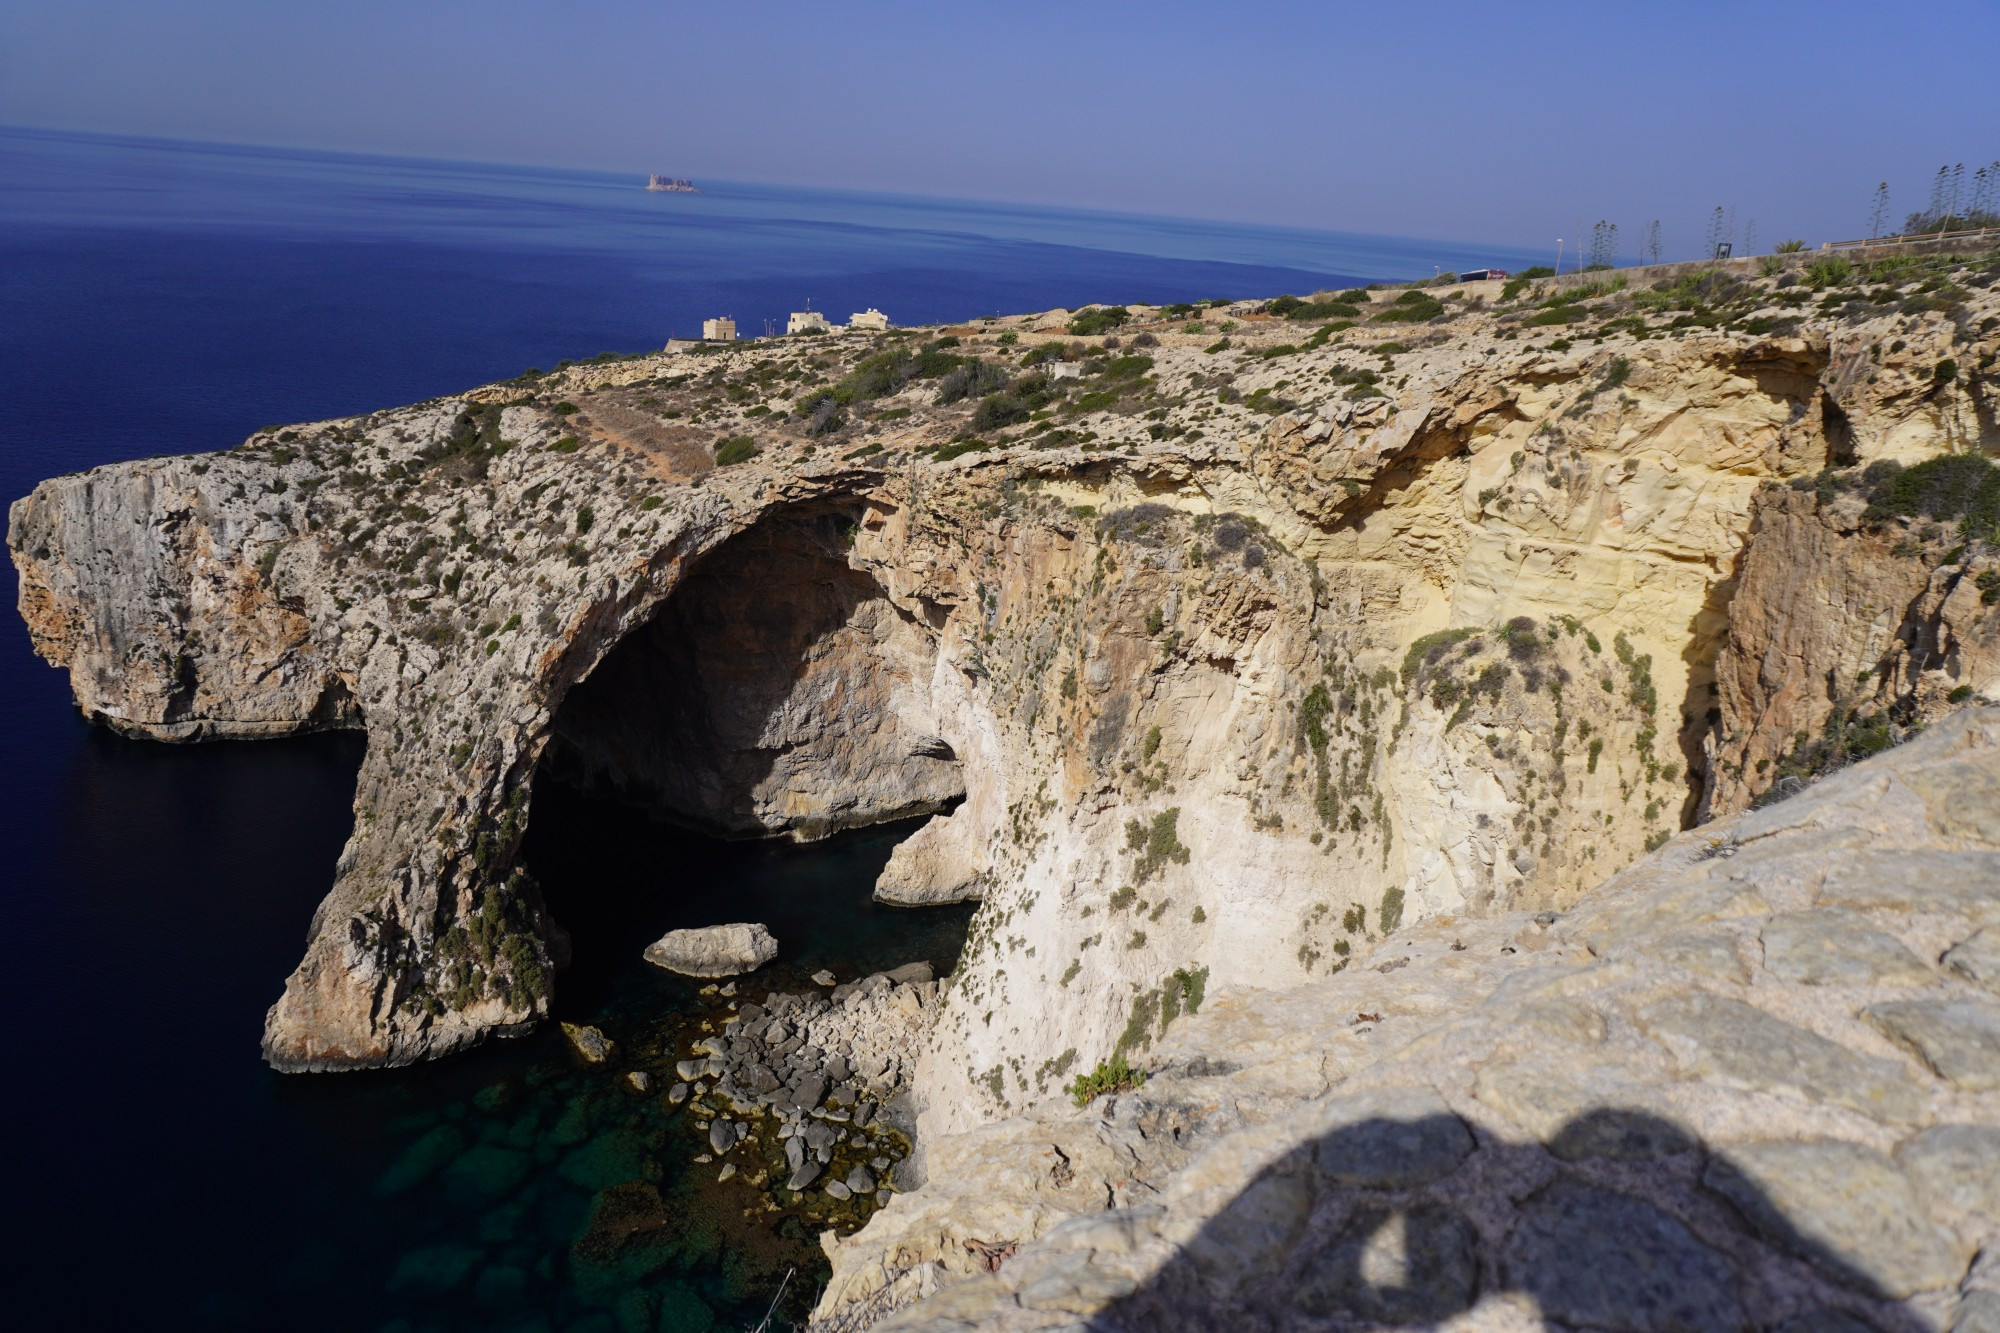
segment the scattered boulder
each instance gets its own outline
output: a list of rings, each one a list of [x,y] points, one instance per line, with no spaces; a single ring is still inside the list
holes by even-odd
[[[644,950],[645,960],[677,974],[699,977],[725,977],[753,971],[777,957],[778,943],[763,924],[737,923],[669,932]]]
[[[592,1026],[561,1022],[560,1027],[576,1055],[588,1065],[601,1065],[610,1061],[616,1055],[616,1046],[598,1029]]]

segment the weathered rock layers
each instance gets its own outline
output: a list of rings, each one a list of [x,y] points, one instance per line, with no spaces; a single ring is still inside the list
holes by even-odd
[[[587,783],[722,834],[805,836],[949,806],[897,853],[882,888],[899,902],[985,898],[916,1079],[926,1134],[962,1129],[1042,1098],[1113,1050],[1143,1050],[1202,986],[1292,986],[1337,970],[1399,922],[1566,905],[1685,824],[1711,775],[1715,809],[1740,806],[1775,735],[1815,725],[1797,676],[1856,655],[1860,616],[1803,655],[1781,644],[1797,616],[1745,614],[1745,588],[1776,604],[1821,594],[1755,562],[1760,529],[1817,523],[1847,561],[1878,529],[1841,528],[1839,495],[1782,490],[1837,463],[2000,446],[1977,374],[1992,364],[1991,286],[1969,281],[1952,308],[1637,337],[1628,320],[1589,345],[1535,344],[1474,309],[1449,329],[1385,329],[1413,342],[1276,344],[1283,328],[1247,321],[1226,350],[1160,322],[1146,356],[1097,355],[1097,389],[1063,409],[1081,432],[1029,426],[994,449],[962,436],[996,414],[914,381],[889,387],[873,419],[830,437],[769,415],[778,383],[872,373],[839,347],[748,346],[710,372],[667,357],[621,363],[258,438],[230,453],[120,465],[47,482],[12,509],[9,541],[37,651],[69,670],[80,708],[126,733],[172,739],[360,726],[369,733],[353,832],[300,964],[266,1023],[266,1057],[296,1071],[404,1063],[518,1029],[544,1016],[561,937],[516,858],[537,771]],[[1944,652],[1912,652],[1894,687],[1926,701],[1974,685],[1993,608],[1940,585]],[[686,440],[688,418],[742,423],[765,450],[753,461],[715,469]],[[1903,560],[1974,587],[1993,556],[1913,536]],[[953,355],[1018,360],[1035,320],[964,331]],[[839,421],[808,393],[800,410],[831,430]],[[1929,367],[1945,352],[1968,373],[1947,382]]]
[[[2000,1314],[2000,993],[1990,966],[2000,928],[2000,707],[1961,712],[1917,739],[1781,804],[1689,831],[1584,897],[1571,912],[1434,918],[1384,941],[1353,970],[1291,989],[1213,992],[1151,1052],[1149,1082],[1083,1109],[1055,1105],[927,1142],[929,1182],[829,1247],[835,1274],[817,1309],[816,1330],[1036,1330],[1377,1329],[1976,1329]]]

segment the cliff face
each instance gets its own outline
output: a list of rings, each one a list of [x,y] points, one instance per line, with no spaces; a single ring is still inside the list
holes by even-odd
[[[1385,941],[1348,973],[1291,988],[1210,990],[1151,1055],[1145,1084],[1080,1108],[1059,1104],[929,1141],[930,1183],[892,1201],[855,1237],[826,1240],[835,1270],[812,1325],[819,1330],[1256,1329],[1884,1329],[1982,1328],[2000,1309],[1994,1246],[2000,1211],[2000,708],[1976,708],[1783,804],[1690,831],[1585,896],[1571,912],[1434,918]]]
[[[918,1076],[926,1135],[964,1128],[1043,1098],[1114,1050],[1145,1052],[1194,988],[1295,985],[1339,970],[1399,923],[1567,904],[1685,824],[1711,771],[1757,766],[1744,741],[1767,710],[1735,662],[1794,663],[1781,569],[1761,573],[1759,543],[1829,464],[1999,446],[1979,378],[1993,362],[1991,268],[1959,266],[1947,307],[1769,321],[1755,312],[1797,293],[1739,282],[1723,315],[1674,324],[1671,308],[1616,309],[1586,346],[1514,311],[1477,309],[1288,343],[1286,325],[1238,307],[1230,336],[1141,313],[1146,350],[1082,348],[1091,376],[1054,387],[1018,364],[1061,336],[1052,317],[1001,321],[932,339],[810,340],[587,367],[414,407],[260,436],[231,453],[118,466],[50,481],[13,508],[9,540],[37,650],[69,671],[84,712],[130,733],[175,739],[345,726],[369,732],[354,829],[306,953],[267,1022],[266,1056],[282,1069],[328,1069],[425,1059],[543,1016],[559,939],[516,857],[537,774],[595,785],[728,835],[801,836],[952,805],[896,852],[880,892],[903,902],[985,898]],[[1925,698],[1950,694],[1976,660],[1965,650],[1911,662]],[[703,442],[735,431],[763,446],[752,460],[716,468]],[[1992,609],[1951,604],[1950,641],[1979,644]],[[975,404],[950,389],[1004,364],[1018,378]],[[1880,538],[1859,520],[1824,537],[1848,561]],[[1853,655],[1858,628],[1833,626],[1823,651]],[[1930,368],[1942,348],[1967,374],[1947,383]]]

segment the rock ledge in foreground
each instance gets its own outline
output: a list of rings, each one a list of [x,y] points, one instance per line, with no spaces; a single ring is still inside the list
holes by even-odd
[[[646,961],[682,975],[701,977],[725,977],[750,972],[773,960],[779,945],[764,925],[752,923],[738,923],[672,931],[644,949]]]

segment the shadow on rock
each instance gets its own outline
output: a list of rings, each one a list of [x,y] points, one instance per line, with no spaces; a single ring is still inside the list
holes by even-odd
[[[1891,1159],[1857,1145],[1831,1142],[1751,1145],[1770,1152],[1740,1160],[1708,1151],[1689,1131],[1651,1114],[1606,1108],[1575,1116],[1543,1144],[1511,1144],[1481,1137],[1429,1095],[1353,1099],[1330,1115],[1336,1123],[1273,1162],[1204,1225],[1150,1281],[1103,1309],[1089,1324],[1099,1330],[1338,1329],[1435,1325],[1478,1310],[1501,1324],[1635,1331],[1770,1329],[1915,1333],[1935,1326],[1904,1302],[1906,1296],[1956,1287],[1972,1258],[1927,1218]]]

